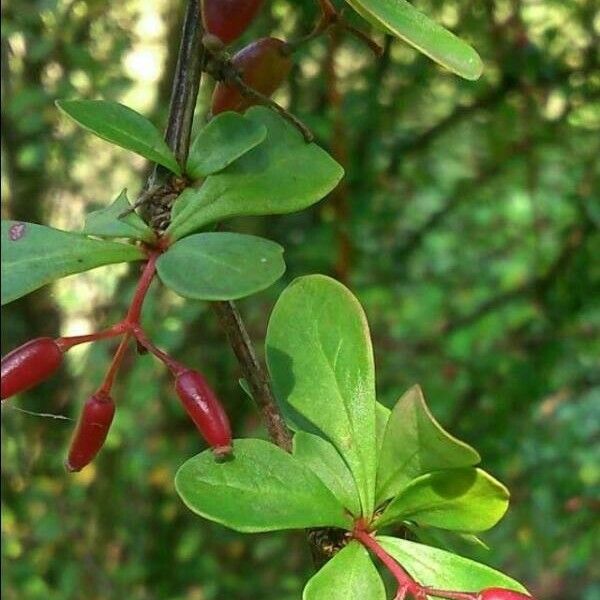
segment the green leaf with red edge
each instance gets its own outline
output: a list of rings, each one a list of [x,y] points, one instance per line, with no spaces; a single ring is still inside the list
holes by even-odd
[[[410,541],[384,536],[377,536],[377,540],[386,551],[395,559],[422,585],[433,588],[461,591],[477,592],[490,587],[500,587],[524,593],[528,592],[521,584],[508,576],[487,566],[446,551]],[[428,596],[431,600],[435,600],[433,596]]]
[[[319,570],[309,581],[303,591],[303,600],[385,600],[386,596],[383,582],[366,549],[356,541],[352,541],[340,551]]]
[[[104,265],[123,262],[140,260],[145,257],[141,249],[133,245],[89,238],[85,235],[63,231],[35,224],[15,221],[2,221],[1,234],[2,243],[1,262],[1,272],[2,284],[1,301],[2,305],[17,299],[57,279]]]

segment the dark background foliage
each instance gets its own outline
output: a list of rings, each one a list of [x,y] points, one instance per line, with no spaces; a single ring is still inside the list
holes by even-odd
[[[492,550],[461,546],[460,552],[506,570],[546,600],[600,599],[597,538],[600,393],[599,351],[600,75],[598,64],[600,17],[592,0],[419,0],[416,5],[475,45],[487,64],[483,78],[474,84],[451,76],[401,43],[375,35],[386,51],[378,62],[357,40],[337,37],[315,41],[299,52],[292,78],[277,98],[314,128],[320,142],[347,168],[344,183],[325,201],[300,215],[240,220],[231,226],[272,238],[285,246],[289,272],[277,286],[239,304],[260,350],[271,306],[285,284],[296,276],[313,272],[330,273],[351,287],[365,306],[374,338],[380,399],[390,406],[409,385],[420,382],[440,422],[481,450],[485,466],[512,489],[512,507],[506,519],[484,538]],[[60,376],[2,409],[2,592],[8,600],[109,599],[297,599],[312,566],[302,533],[244,536],[194,518],[175,495],[172,482],[177,466],[203,446],[174,398],[167,373],[149,356],[128,363],[117,390],[118,414],[106,447],[94,465],[77,475],[67,475],[61,466],[73,419],[109,361],[110,342],[73,353]],[[57,97],[117,98],[164,124],[180,25],[182,1],[6,0],[2,9],[2,216],[78,229],[85,211],[104,205],[126,185],[134,197],[149,165],[72,127],[52,105]],[[39,291],[3,309],[2,353],[33,336],[86,331],[119,318],[130,298],[132,281],[124,268],[104,268]],[[162,347],[205,372],[229,407],[238,436],[263,435],[255,410],[237,384],[238,367],[212,314],[204,304],[185,302],[157,286],[145,311],[145,322]],[[308,31],[316,13],[310,0],[269,0],[246,39],[272,33],[290,39]],[[203,118],[209,87],[205,82],[197,111]]]

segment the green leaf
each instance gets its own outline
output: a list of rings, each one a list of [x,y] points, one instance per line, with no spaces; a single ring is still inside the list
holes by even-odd
[[[250,400],[254,400],[254,397],[248,381],[244,378],[238,378],[238,383],[243,391],[247,395]]]
[[[353,477],[345,462],[334,446],[326,440],[318,436],[302,431],[295,433],[293,444],[293,453],[294,457],[313,471],[351,514],[355,516],[360,515],[360,500]]]
[[[475,466],[480,462],[480,457],[476,450],[447,433],[435,419],[427,407],[420,386],[414,386],[399,399],[389,418],[379,458],[377,481],[377,504],[398,494],[410,481],[423,474],[437,470]]]
[[[388,421],[390,416],[391,412],[387,407],[378,402],[376,404],[376,434],[377,446],[378,454],[380,454]]]
[[[374,362],[367,321],[361,306],[348,289],[333,279],[319,275],[298,278],[281,295],[270,318],[266,342],[267,363],[271,374],[276,395],[286,411],[289,406],[334,444],[350,468],[358,487],[363,514],[370,517],[374,508],[374,492],[376,469],[375,406]]]
[[[191,147],[185,173],[195,179],[199,179],[220,171],[264,140],[267,132],[265,126],[234,112],[226,112],[217,116],[199,131]]]
[[[194,235],[179,241],[169,248],[157,261],[157,272],[164,284],[182,296],[193,299],[212,300],[230,300],[244,297],[265,289],[281,277],[285,270],[282,247],[275,243],[259,237],[227,232],[208,232]]]
[[[477,52],[469,45],[416,9],[407,0],[346,0],[365,19],[384,31],[398,37],[446,68],[464,78],[471,80],[479,79],[483,69],[483,64]]]
[[[505,513],[508,507],[509,492],[506,488],[482,469],[451,469],[424,475],[416,479],[397,496],[386,508],[377,522],[377,528],[404,521],[413,521],[419,524],[470,533],[487,530],[495,525]]]
[[[366,549],[357,542],[353,541],[340,551],[319,570],[308,582],[303,591],[303,600],[385,600],[386,596],[382,579],[370,558]]]
[[[205,518],[242,532],[255,532],[326,526],[351,528],[351,522],[341,505],[315,474],[285,451],[266,441],[255,439],[234,440],[234,458],[225,462],[216,462],[212,451],[208,450],[188,460],[177,472],[175,482],[177,491],[186,505],[194,512]]]
[[[190,203],[194,202],[200,192],[199,193],[200,188],[196,188],[192,186],[185,188],[177,198],[173,204],[171,212],[171,218],[172,222],[176,220],[179,216],[186,208]]]
[[[100,100],[59,100],[55,102],[59,109],[84,128],[110,143],[135,152],[151,161],[162,165],[178,175],[181,175],[181,169],[158,129],[145,117],[128,107],[116,102]]]
[[[144,255],[140,249],[132,245],[91,239],[80,234],[66,232],[36,224],[13,221],[1,221],[2,249],[1,258],[2,286],[1,302],[2,306],[57,279],[107,264],[139,260],[143,259]]]
[[[117,238],[130,238],[148,242],[152,242],[156,239],[154,233],[134,211],[121,218],[119,216],[131,207],[127,197],[126,190],[123,190],[110,206],[105,208],[92,212],[86,216],[83,233],[100,237]]]
[[[404,526],[409,529],[418,541],[427,545],[433,546],[456,553],[458,553],[460,548],[465,546],[478,547],[479,549],[490,550],[489,546],[480,538],[475,535],[454,531],[443,530],[438,528],[417,525],[413,523],[404,522]]]
[[[516,581],[505,575],[487,566],[440,549],[392,537],[378,536],[377,539],[383,548],[397,560],[421,584],[432,588],[471,591],[478,591],[490,587],[502,587],[520,592],[527,593],[526,589]]]
[[[196,196],[183,210],[179,210],[166,233],[173,239],[180,238],[208,224],[235,216],[248,215],[282,214],[301,210],[319,201],[335,187],[343,175],[343,168],[315,143],[307,144],[296,128],[274,112],[264,107],[255,107],[246,112],[246,118],[256,125],[266,127],[267,133],[266,140],[221,171],[207,178],[203,185],[196,191]]]

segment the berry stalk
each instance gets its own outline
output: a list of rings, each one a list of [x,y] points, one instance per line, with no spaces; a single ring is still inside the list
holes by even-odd
[[[114,355],[110,366],[101,387],[98,390],[99,393],[110,394],[115,379],[123,359],[129,342],[131,338],[131,335],[128,331],[123,337]]]
[[[186,369],[183,365],[161,350],[155,345],[149,339],[141,326],[137,325],[132,327],[132,333],[140,344],[144,348],[154,355],[166,365],[175,376],[177,376],[185,371]]]

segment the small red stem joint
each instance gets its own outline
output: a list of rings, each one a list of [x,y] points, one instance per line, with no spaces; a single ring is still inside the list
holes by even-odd
[[[397,600],[403,600],[408,592],[412,594],[414,598],[418,599],[425,598],[424,592],[424,588],[412,578],[409,574],[391,555],[389,555],[368,530],[368,526],[364,520],[360,519],[354,524],[353,537],[369,550],[375,554],[393,576],[398,585],[398,589],[396,597]]]

